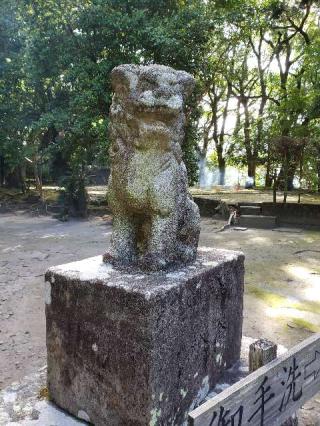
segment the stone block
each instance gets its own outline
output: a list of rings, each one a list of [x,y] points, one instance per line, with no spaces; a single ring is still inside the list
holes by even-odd
[[[260,215],[261,213],[261,207],[259,206],[251,206],[241,205],[240,207],[240,211],[241,215]]]
[[[267,229],[271,229],[276,227],[277,225],[276,217],[272,216],[254,215],[241,215],[239,218],[239,225],[243,227],[254,228]]]
[[[244,256],[237,252],[206,248],[200,250],[195,263],[172,272],[159,272],[147,274],[121,272],[104,263],[101,256],[51,268],[46,272],[46,315],[48,363],[48,386],[51,399],[61,407],[76,416],[99,426],[112,426],[183,425],[189,411],[199,404],[221,376],[223,372],[239,359],[242,329]]]

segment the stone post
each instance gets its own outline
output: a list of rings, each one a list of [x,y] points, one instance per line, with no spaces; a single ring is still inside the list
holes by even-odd
[[[259,368],[267,364],[277,358],[277,345],[270,341],[265,339],[259,339],[250,345],[249,350],[249,369],[250,373],[254,372]]]

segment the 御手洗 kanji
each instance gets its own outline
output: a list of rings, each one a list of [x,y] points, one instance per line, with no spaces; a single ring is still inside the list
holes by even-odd
[[[254,405],[259,404],[258,407],[251,416],[248,420],[249,424],[254,418],[259,418],[260,426],[264,426],[265,415],[265,411],[266,405],[275,395],[271,390],[271,386],[267,385],[268,379],[266,375],[262,383],[258,389],[256,393],[257,394],[259,394],[258,398],[255,400]]]
[[[228,409],[226,410],[222,405],[220,408],[219,414],[215,411],[213,414],[212,419],[209,426],[242,426],[243,412],[243,406],[240,406],[238,410],[234,412],[230,412],[232,411]]]
[[[313,358],[309,363],[305,365],[304,370],[304,379],[305,381],[316,380],[318,377],[320,373],[320,352],[316,350]]]
[[[303,392],[302,391],[302,384],[299,390],[297,390],[298,382],[299,378],[301,377],[301,373],[297,364],[295,356],[293,357],[292,364],[289,368],[287,367],[282,367],[286,375],[286,379],[281,381],[281,385],[285,387],[285,388],[279,409],[280,412],[286,409],[287,406],[291,400],[294,402],[298,401],[302,396]]]

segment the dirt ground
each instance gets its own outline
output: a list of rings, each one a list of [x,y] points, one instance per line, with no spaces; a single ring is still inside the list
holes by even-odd
[[[73,220],[66,222],[61,222],[48,216],[33,217],[22,211],[0,214],[0,389],[38,369],[46,363],[43,272],[50,266],[68,262],[103,253],[110,242],[111,222],[97,217],[86,220]],[[280,228],[276,230],[256,230],[215,232],[221,227],[222,222],[211,219],[203,219],[200,245],[241,250],[246,254],[246,285],[243,335],[255,338],[264,337],[289,348],[306,338],[313,332],[320,331],[320,232],[297,229]],[[315,425],[320,416],[320,396],[306,406],[301,415],[305,419],[303,425]]]

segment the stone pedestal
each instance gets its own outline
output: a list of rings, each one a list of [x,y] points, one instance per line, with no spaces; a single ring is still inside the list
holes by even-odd
[[[200,403],[219,378],[223,371],[239,359],[241,339],[243,299],[244,256],[240,253],[209,248],[200,250],[197,261],[193,264],[173,272],[163,272],[148,274],[126,274],[104,264],[100,256],[52,268],[46,274],[46,303],[49,394],[53,401],[69,412],[98,426],[114,426],[181,425],[186,420],[188,412]]]

